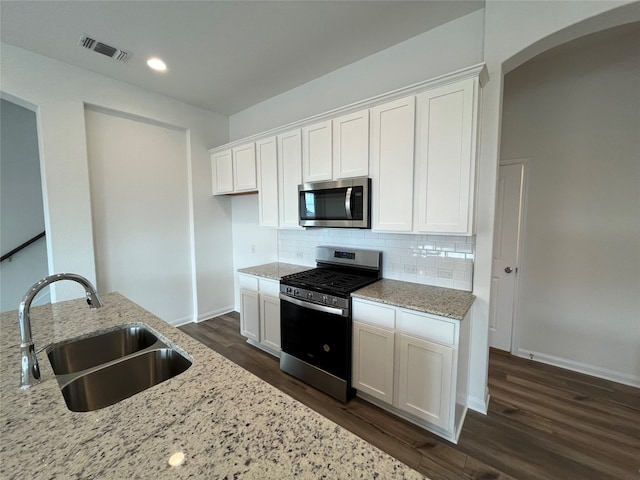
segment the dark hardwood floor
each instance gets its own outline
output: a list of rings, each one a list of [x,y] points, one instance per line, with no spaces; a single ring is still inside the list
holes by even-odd
[[[284,392],[413,468],[432,479],[581,479],[640,479],[640,389],[595,378],[515,357],[496,351],[490,352],[489,384],[491,399],[487,416],[469,410],[458,445],[454,445],[414,425],[395,417],[359,398],[343,404],[280,371],[278,359],[249,345],[239,333],[239,315],[235,313],[180,327],[183,331]]]

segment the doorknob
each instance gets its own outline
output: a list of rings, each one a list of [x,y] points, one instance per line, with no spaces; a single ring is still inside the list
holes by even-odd
[[[512,271],[513,271],[511,267],[508,266],[503,270],[507,273],[512,273]]]

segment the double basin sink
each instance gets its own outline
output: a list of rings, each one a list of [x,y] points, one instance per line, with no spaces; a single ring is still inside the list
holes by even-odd
[[[182,373],[191,366],[192,361],[175,347],[164,341],[146,325],[141,323],[124,324],[108,331],[97,332],[89,336],[64,341],[47,347],[46,352],[68,408],[76,413],[96,410],[112,405]]]

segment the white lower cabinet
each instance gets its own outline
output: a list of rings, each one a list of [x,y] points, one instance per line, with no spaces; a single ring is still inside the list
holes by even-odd
[[[259,341],[260,337],[259,312],[258,292],[242,288],[240,289],[241,305],[241,333],[242,335],[255,341]]]
[[[246,337],[248,342],[278,357],[281,348],[280,335],[280,316],[279,281],[239,273],[240,297],[240,316],[241,334]]]
[[[352,379],[353,387],[359,391],[364,392],[380,400],[391,403],[393,398],[394,360],[394,347],[395,335],[394,331],[358,322],[353,322],[353,374]]]
[[[456,444],[467,409],[468,346],[470,315],[460,321],[361,299],[354,298],[352,302],[353,308],[353,361],[352,382],[361,397]]]
[[[280,302],[279,298],[261,292],[260,297],[260,333],[261,343],[275,351],[280,351],[281,345],[280,320]]]
[[[420,418],[445,429],[450,429],[451,387],[453,375],[452,367],[453,357],[453,348],[404,334],[399,334],[398,342],[399,356],[399,369],[397,407]]]

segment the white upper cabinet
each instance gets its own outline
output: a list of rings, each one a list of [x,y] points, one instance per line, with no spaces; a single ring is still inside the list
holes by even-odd
[[[370,110],[371,116],[371,135],[370,176],[372,180],[372,230],[408,232],[412,231],[413,215],[413,186],[415,107],[415,97],[412,96],[374,107]]]
[[[256,161],[255,154],[255,143],[248,144],[217,152],[211,154],[212,175],[213,183],[213,195],[253,191],[257,189]]]
[[[478,131],[481,86],[487,81],[485,65],[475,65],[444,76],[423,82],[326,113],[290,124],[286,131],[282,128],[248,138],[211,150],[213,189],[214,195],[259,191],[260,226],[280,228],[299,228],[298,184],[361,177],[371,177],[371,230],[376,231],[420,234],[471,235],[475,233],[475,208]]]
[[[214,153],[211,156],[213,195],[229,193],[233,193],[233,166],[231,149],[230,149]]]
[[[302,149],[303,183],[328,180],[332,180],[332,122],[330,120],[307,126],[302,129]]]
[[[232,148],[234,175],[234,192],[256,191],[257,187],[255,144],[252,143],[238,147]]]
[[[478,105],[478,78],[472,78],[430,90],[417,96],[418,107],[416,167],[417,185],[415,230],[420,232],[473,235],[474,199]]]
[[[358,112],[352,113],[333,119],[333,179],[340,179],[352,177],[365,176],[369,175],[369,110],[363,110]]]
[[[275,136],[256,142],[256,156],[258,172],[259,208],[259,222],[261,227],[273,227],[277,228],[279,226],[278,179],[278,174],[277,141]]]
[[[278,184],[279,194],[279,223],[281,228],[300,228],[299,223],[298,196],[298,185],[302,183],[302,153],[301,130],[297,129],[277,136],[278,158],[278,170],[279,180]]]

